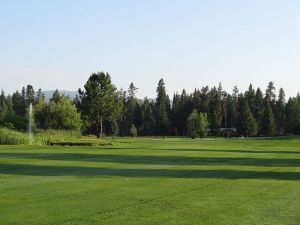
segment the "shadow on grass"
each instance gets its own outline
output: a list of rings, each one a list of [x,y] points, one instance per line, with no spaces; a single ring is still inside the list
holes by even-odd
[[[135,147],[133,148],[122,148],[114,147],[109,149],[118,150],[144,150],[163,151],[172,151],[177,152],[175,151],[187,152],[191,151],[192,152],[199,152],[199,153],[203,152],[207,152],[226,153],[244,153],[263,154],[300,154],[300,151],[284,151],[280,150],[276,151],[270,150],[227,150],[209,149],[205,149],[185,148],[158,148],[160,149],[152,148],[147,148],[143,147],[143,149]]]
[[[21,164],[0,164],[0,174],[19,175],[42,176],[62,176],[105,177],[111,177],[118,176],[122,177],[149,178],[192,178],[231,179],[260,179],[283,180],[300,180],[300,173],[294,172],[286,172],[262,171],[264,172],[256,171],[226,170],[180,170],[158,169],[125,169],[115,168],[117,169],[109,168],[81,167],[52,166],[29,165]]]
[[[93,154],[71,153],[0,153],[0,158],[4,157],[7,158],[20,159],[18,158],[29,159],[56,160],[65,161],[91,162],[112,163],[129,164],[152,165],[231,165],[252,166],[275,167],[300,167],[300,159],[269,158],[244,158],[224,157],[220,158],[214,157],[197,157],[175,156],[163,156],[141,155],[126,155],[104,154]]]

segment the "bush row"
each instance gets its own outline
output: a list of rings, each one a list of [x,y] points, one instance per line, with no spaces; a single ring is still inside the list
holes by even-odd
[[[22,144],[26,145],[30,144],[39,145],[49,145],[54,146],[52,145],[65,146],[108,146],[113,144],[106,140],[89,137],[82,137],[80,133],[77,131],[53,130],[39,130],[32,139],[28,134],[19,132],[5,128],[0,128],[0,145],[18,145]]]
[[[0,128],[0,144],[5,145],[15,145],[22,144],[26,145],[31,143],[31,140],[28,134],[23,133],[15,131],[5,128]]]

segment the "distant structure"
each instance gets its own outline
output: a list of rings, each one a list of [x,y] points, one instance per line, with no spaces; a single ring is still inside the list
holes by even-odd
[[[221,128],[219,129],[209,129],[207,130],[208,134],[212,135],[214,133],[218,133],[218,134],[223,136],[226,137],[236,136],[237,130],[236,128]]]

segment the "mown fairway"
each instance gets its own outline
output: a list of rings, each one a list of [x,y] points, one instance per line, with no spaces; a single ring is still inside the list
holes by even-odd
[[[151,225],[155,224],[240,225],[300,225],[300,138],[284,138],[286,139],[218,140],[159,139],[122,139],[113,147],[38,147],[0,146],[0,225],[18,224],[31,225],[55,224],[59,225],[134,224],[138,225],[147,224]]]

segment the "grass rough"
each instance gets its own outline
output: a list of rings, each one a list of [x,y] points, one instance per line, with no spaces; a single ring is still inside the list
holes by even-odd
[[[5,128],[0,128],[0,145],[17,145],[24,144],[22,145],[30,144],[31,142],[29,135],[27,134],[15,131]]]

